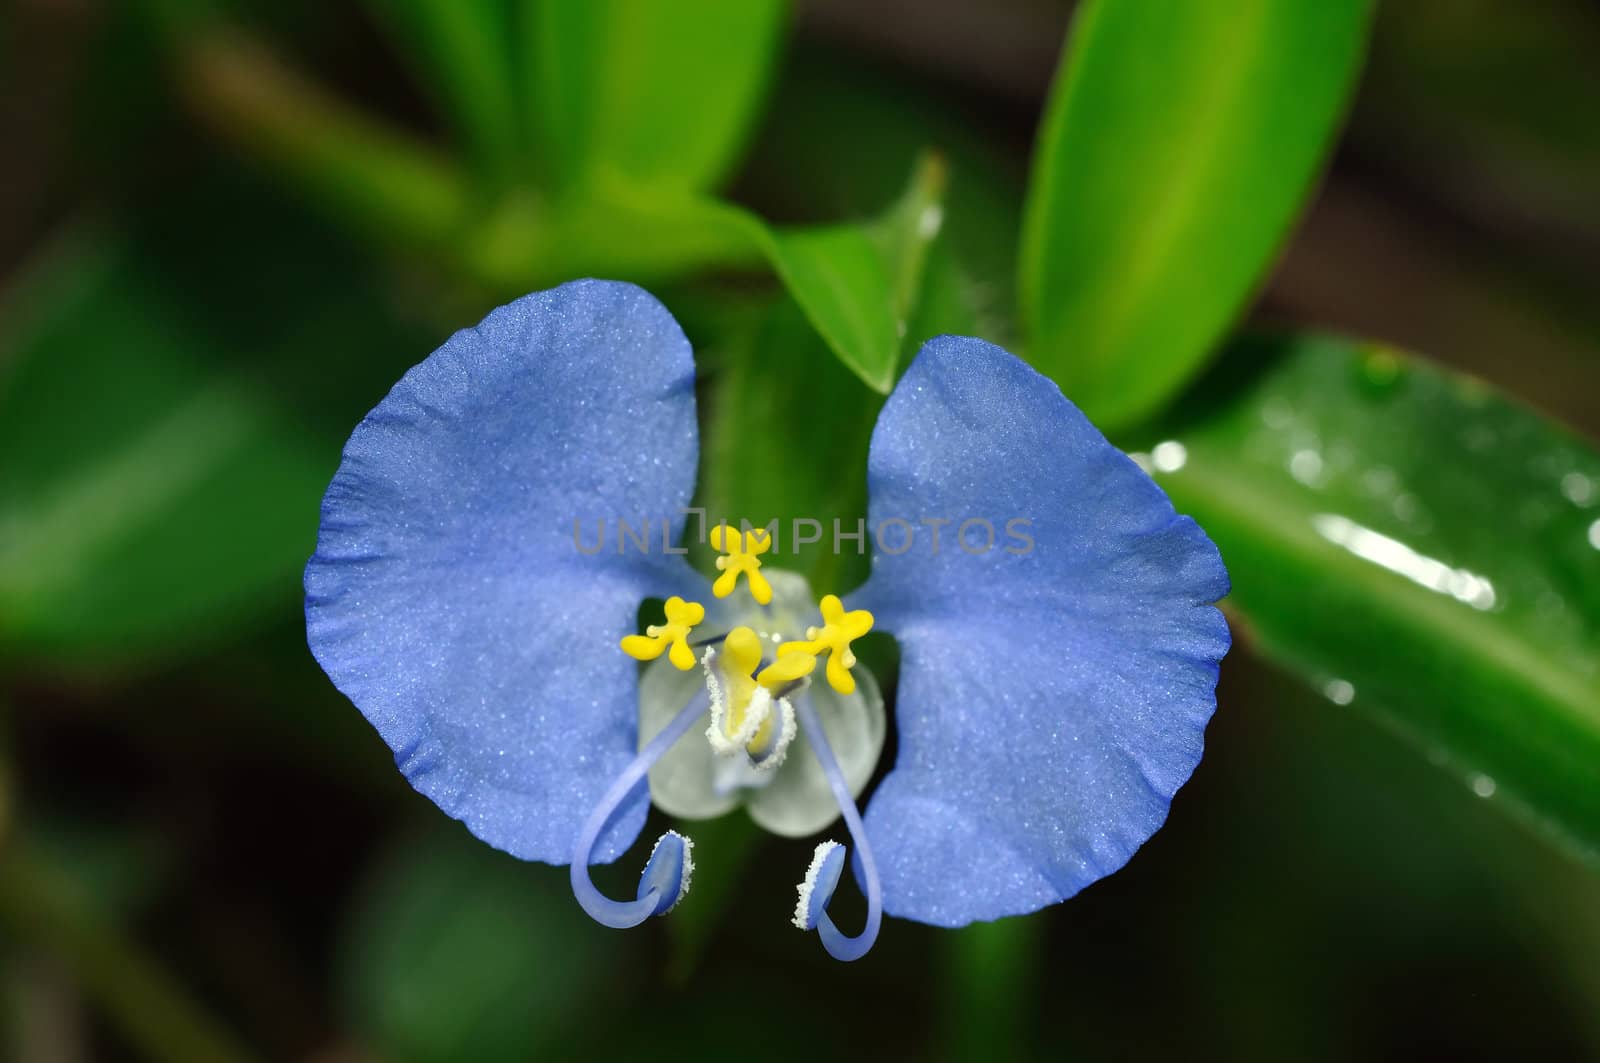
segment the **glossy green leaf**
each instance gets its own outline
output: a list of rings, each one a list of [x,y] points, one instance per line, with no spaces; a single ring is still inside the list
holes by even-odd
[[[298,597],[300,570],[314,545],[318,500],[332,473],[343,434],[381,389],[363,385],[355,402],[346,401],[353,372],[387,378],[427,343],[396,327],[348,254],[262,204],[246,219],[217,214],[241,192],[230,187],[215,194],[191,189],[181,209],[152,218],[148,229],[117,237],[89,234],[55,251],[10,298],[0,330],[0,644],[78,659],[127,660],[221,637]],[[233,250],[244,243],[253,248],[243,259]]]
[[[945,167],[937,156],[923,156],[905,193],[878,219],[869,223],[771,230],[767,246],[774,268],[817,330],[844,363],[870,387],[885,395],[892,388],[913,311],[919,306],[929,250],[942,226]]]
[[[703,191],[717,184],[734,163],[758,113],[787,16],[784,0],[679,0],[670,4],[643,0],[528,0],[524,8],[526,99],[547,182],[561,190],[618,184],[667,191]]]
[[[1103,427],[1117,426],[1154,411],[1194,374],[1241,311],[1272,260],[1329,150],[1362,58],[1370,12],[1369,0],[1249,0],[1239,3],[1187,0],[1156,4],[1132,0],[1089,0],[1077,17],[1040,133],[1025,211],[1020,271],[1022,313],[1030,357]]]
[[[873,389],[886,394],[891,386],[899,343],[895,316],[887,300],[893,282],[874,243],[864,228],[850,224],[773,235],[773,260],[777,271],[818,329],[849,368]]]
[[[509,38],[512,24],[510,0],[477,0],[468,4],[453,0],[368,0],[368,4],[421,74],[424,90],[431,94],[484,168],[503,178],[514,163],[521,133],[517,96],[518,88]]]
[[[1600,454],[1562,429],[1485,387],[1381,348],[1319,338],[1243,343],[1232,355],[1236,372],[1269,365],[1242,390],[1213,387],[1175,415],[1152,440],[1146,459],[1181,511],[1192,514],[1219,544],[1232,576],[1241,636],[1310,679],[1332,702],[1377,713],[1419,742],[1430,757],[1460,773],[1477,796],[1508,803],[1591,856],[1600,851],[1600,512]]]

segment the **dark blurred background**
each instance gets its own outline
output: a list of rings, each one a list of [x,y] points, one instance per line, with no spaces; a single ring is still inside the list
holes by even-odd
[[[684,912],[624,936],[590,924],[568,897],[565,870],[521,863],[484,848],[405,785],[385,748],[307,654],[296,584],[271,573],[249,612],[211,636],[87,665],[40,649],[0,656],[0,1043],[13,1059],[209,1058],[224,1050],[270,1059],[775,1058],[1086,1058],[1409,1059],[1600,1058],[1600,880],[1372,722],[1310,692],[1242,649],[1227,659],[1205,759],[1162,830],[1124,870],[1045,914],[954,933],[891,920],[870,960],[845,969],[784,921],[802,849],[730,821],[696,827],[706,860]],[[0,491],[60,466],[160,370],[120,364],[127,348],[200,334],[261,387],[281,389],[295,444],[331,476],[341,438],[402,370],[492,303],[438,280],[425,261],[385,260],[282,189],[195,106],[197,74],[136,6],[92,0],[12,0],[0,6],[0,333],[33,314],[59,314],[59,343],[103,350],[64,373],[52,408],[60,452],[0,453]],[[1380,7],[1362,87],[1330,170],[1260,297],[1258,318],[1381,338],[1474,373],[1594,437],[1600,419],[1600,6],[1578,0],[1395,0]],[[876,211],[903,181],[905,158],[881,129],[987,161],[986,188],[1021,192],[1032,136],[1071,12],[1066,3],[812,0],[801,3],[758,136],[732,186],[733,198],[779,220],[825,219]],[[356,4],[250,5],[242,21],[326,85],[432,140],[439,124],[385,35]],[[61,286],[89,286],[115,262],[137,280],[91,319]],[[189,512],[168,535],[235,535],[225,511]],[[278,514],[272,533],[313,548],[315,508]],[[92,534],[98,512],[77,510],[62,535]],[[183,602],[180,582],[138,588]],[[272,477],[277,453],[238,470]],[[192,415],[233,423],[228,403]]]

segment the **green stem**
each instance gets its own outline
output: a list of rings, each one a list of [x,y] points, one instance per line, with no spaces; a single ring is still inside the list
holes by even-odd
[[[473,209],[473,188],[465,176],[450,162],[404,134],[366,116],[286,66],[259,44],[233,32],[212,32],[181,48],[180,79],[188,105],[217,135],[265,161],[333,211],[335,215],[390,240],[411,245],[434,246],[448,244],[461,232]]]
[[[1035,985],[1040,956],[1039,916],[973,924],[950,934],[945,1024],[941,1041],[945,1058],[955,1060],[982,1059],[998,1061],[1029,1058],[1030,990]]]
[[[157,964],[78,898],[72,882],[38,857],[13,843],[0,863],[0,924],[12,937],[30,942],[62,960],[129,1042],[150,1059],[189,1063],[223,1063],[250,1058],[209,1018]]]
[[[258,43],[236,33],[216,31],[179,46],[180,77],[190,108],[218,137],[260,160],[323,206],[333,219],[383,243],[436,256],[469,280],[500,294],[515,294],[582,275],[609,276],[647,282],[705,270],[761,268],[760,225],[739,209],[705,198],[688,197],[670,202],[641,199],[624,190],[589,189],[581,199],[553,204],[533,188],[514,188],[492,196],[454,164],[402,133],[348,105],[278,60]]]
[[[694,889],[684,903],[666,923],[671,942],[671,950],[664,975],[665,981],[676,990],[684,990],[691,986],[707,947],[722,923],[727,905],[743,886],[745,877],[765,837],[741,808],[717,818],[694,823],[687,827],[696,843]]]

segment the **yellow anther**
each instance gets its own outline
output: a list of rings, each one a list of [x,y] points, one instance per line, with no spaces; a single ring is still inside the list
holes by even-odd
[[[793,653],[785,656],[781,656],[757,675],[757,682],[771,691],[775,692],[812,672],[816,665],[816,657],[809,653]]]
[[[688,645],[687,637],[691,629],[705,619],[705,611],[702,605],[675,596],[668,599],[665,604],[666,624],[647,626],[644,635],[628,635],[621,640],[620,647],[624,653],[640,661],[654,660],[670,647],[669,661],[680,670],[687,671],[694,667],[696,659],[693,649]]]
[[[710,544],[723,555],[716,559],[716,566],[722,574],[713,583],[713,593],[718,598],[725,598],[733,592],[740,574],[745,573],[750,593],[758,604],[767,605],[772,601],[772,587],[760,571],[761,563],[759,556],[772,548],[771,535],[764,529],[752,529],[746,532],[730,529],[724,524],[719,524],[710,530]]]
[[[855,682],[849,671],[857,662],[849,643],[870,631],[874,623],[874,616],[867,610],[845,611],[841,600],[835,595],[827,595],[820,602],[824,625],[807,629],[805,641],[786,642],[779,645],[777,652],[779,662],[792,655],[808,654],[814,657],[826,652],[829,656],[826,673],[829,684],[840,694],[851,694],[855,689]]]

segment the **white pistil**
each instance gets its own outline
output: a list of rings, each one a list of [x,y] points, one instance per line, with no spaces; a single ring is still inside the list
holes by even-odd
[[[680,840],[682,848],[680,880],[676,896],[668,907],[656,914],[664,915],[671,911],[682,901],[689,891],[694,866],[692,857],[693,843],[692,839],[675,831],[668,831],[661,836],[653,847],[649,858],[653,860],[661,845],[670,837],[676,837]]]
[[[841,847],[840,843],[829,840],[819,843],[815,848],[813,857],[803,881],[798,884],[798,901],[792,922],[798,929],[810,931],[813,927],[809,917],[810,902],[827,857],[833,850]]]
[[[724,725],[731,708],[727,704],[726,691],[717,674],[718,670],[714,663],[716,655],[715,650],[708,648],[703,660],[710,703],[710,721],[706,731],[706,736],[715,753],[722,756],[731,756],[737,753],[748,755],[746,748],[773,711],[771,695],[764,687],[756,687],[737,730],[730,733]],[[792,739],[793,725],[791,718],[786,725]]]
[[[795,711],[786,698],[777,700],[777,708],[780,715],[775,739],[769,742],[764,750],[747,750],[750,754],[752,766],[760,773],[769,774],[781,766],[784,761],[797,729]]]

